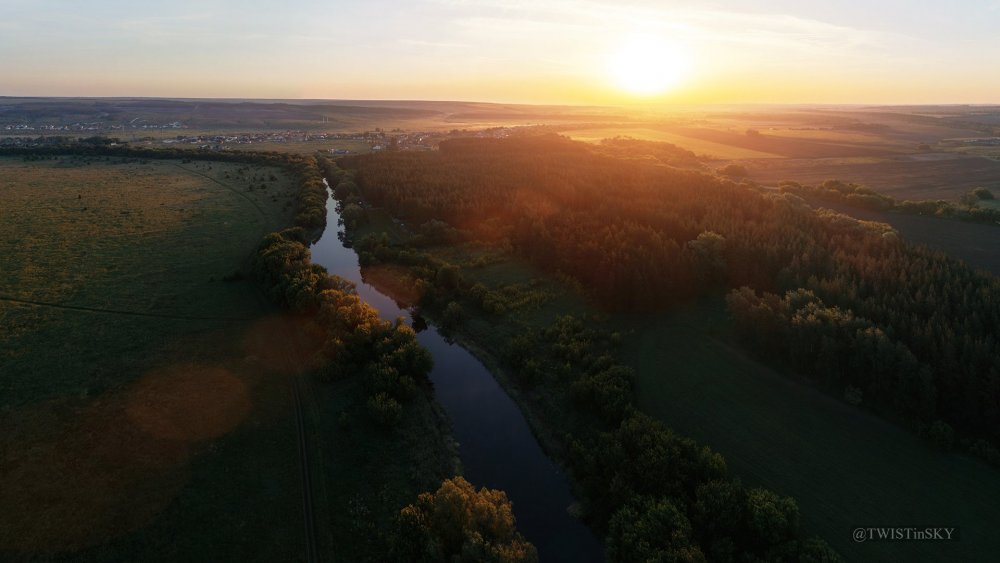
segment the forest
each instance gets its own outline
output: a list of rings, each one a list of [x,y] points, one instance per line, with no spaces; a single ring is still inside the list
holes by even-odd
[[[827,390],[908,425],[950,446],[951,441],[995,462],[1000,424],[1000,351],[996,337],[1000,324],[1000,281],[943,254],[906,243],[886,224],[861,221],[829,211],[815,211],[796,195],[766,190],[699,171],[609,156],[605,150],[553,135],[513,139],[459,139],[442,142],[440,151],[429,153],[388,153],[343,159],[342,166],[357,170],[357,182],[367,202],[385,208],[418,230],[442,221],[469,240],[504,246],[548,273],[566,275],[578,281],[595,303],[609,311],[640,312],[660,310],[707,295],[744,288],[728,301],[738,326],[745,327],[752,350],[796,375],[819,381]],[[792,339],[788,334],[805,322],[810,328]],[[841,351],[851,349],[850,364],[830,366],[830,362],[845,363]],[[764,292],[761,304],[750,297]]]
[[[548,327],[525,330],[505,342],[501,361],[525,389],[555,395],[560,443],[583,498],[585,520],[605,537],[610,561],[737,561],[749,557],[779,561],[840,561],[839,556],[821,539],[809,536],[800,528],[797,502],[769,490],[745,485],[731,475],[722,456],[637,411],[632,397],[633,373],[614,358],[622,335],[588,327],[582,320],[567,315]],[[363,264],[389,263],[404,266],[423,310],[436,311],[442,327],[458,325],[466,313],[493,316],[528,306],[540,298],[537,289],[516,286],[494,291],[465,279],[458,267],[422,249],[429,246],[471,237],[497,248],[511,248],[510,236],[516,228],[501,221],[515,217],[521,209],[501,205],[491,209],[502,213],[490,216],[490,203],[461,201],[461,175],[454,178],[456,192],[418,204],[414,183],[398,183],[398,193],[409,199],[398,207],[372,189],[372,176],[389,170],[412,180],[421,177],[393,161],[416,163],[421,158],[403,153],[360,159],[343,159],[339,165],[351,169],[334,188],[343,209],[356,204],[361,210],[347,231],[349,235],[367,220],[364,205],[385,205],[409,220],[413,234],[405,244],[393,244],[385,234],[363,236],[354,243]],[[580,144],[544,137],[499,144],[500,150],[526,145],[537,151],[554,142],[557,149],[568,149],[563,158],[579,158]],[[484,161],[468,165],[524,172],[527,168],[506,165],[494,156],[482,155]],[[495,184],[476,191],[483,199],[497,201]],[[439,203],[450,200],[465,211],[452,216]],[[700,238],[706,252],[712,252],[718,241],[707,235]],[[551,154],[535,152],[537,165],[551,162]],[[418,216],[402,211],[411,205],[422,206]],[[544,192],[530,202],[543,206]],[[490,176],[486,178],[507,182],[503,175]],[[581,194],[562,194],[568,200]],[[439,186],[423,186],[431,193]],[[554,246],[547,250],[555,254],[561,250]],[[706,268],[715,267],[707,257]]]

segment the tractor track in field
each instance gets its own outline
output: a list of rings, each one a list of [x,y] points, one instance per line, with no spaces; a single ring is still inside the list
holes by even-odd
[[[17,298],[0,295],[0,302],[6,302],[23,305],[105,314],[109,314],[180,320],[201,320],[235,322],[243,322],[252,321],[252,318],[236,317],[221,317],[176,315],[161,313],[122,310],[92,307],[70,305]]]
[[[251,198],[237,189],[211,176],[196,170],[186,167],[181,164],[171,163],[174,166],[187,172],[193,174],[203,177],[233,193],[251,204],[259,213],[262,218],[266,220],[270,218],[268,214],[261,205]]]
[[[292,335],[288,346],[284,347],[286,362],[293,374],[291,380],[291,390],[293,398],[294,412],[299,456],[300,476],[302,488],[303,515],[306,563],[319,563],[315,504],[313,498],[313,486],[310,453],[306,425],[304,390],[308,387],[307,374],[301,373],[296,368],[297,364],[292,354],[298,355],[298,351],[295,347],[293,323],[287,323],[287,334]]]

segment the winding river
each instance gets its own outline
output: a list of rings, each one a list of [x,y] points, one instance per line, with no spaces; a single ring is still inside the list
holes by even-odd
[[[430,375],[436,398],[450,418],[464,468],[464,477],[477,488],[484,486],[504,490],[512,502],[518,528],[537,547],[541,562],[596,562],[604,560],[602,545],[586,526],[570,515],[568,509],[574,501],[567,478],[542,450],[518,407],[478,359],[463,348],[446,340],[431,324],[418,333],[418,341],[433,354],[434,367]],[[379,310],[383,318],[393,320],[401,316],[412,322],[410,312],[363,280],[355,251],[343,245],[339,226],[340,219],[337,203],[331,195],[328,200],[328,228],[311,249],[313,261],[324,266],[330,272],[355,283],[360,297]]]

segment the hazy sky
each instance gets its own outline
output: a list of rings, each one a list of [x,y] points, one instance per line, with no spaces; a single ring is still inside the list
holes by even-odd
[[[616,1],[436,0],[383,1],[293,0],[268,2],[251,0],[162,0],[146,2],[110,0],[0,0],[0,95],[432,99],[526,102],[606,103],[634,100],[612,80],[613,54],[637,35],[662,39],[674,58],[681,57],[687,66],[673,89],[643,101],[655,102],[1000,103],[1000,0],[825,0]]]

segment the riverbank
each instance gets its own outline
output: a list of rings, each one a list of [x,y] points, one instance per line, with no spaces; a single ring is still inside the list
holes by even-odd
[[[531,397],[531,391],[524,389],[515,382],[511,374],[503,368],[500,360],[503,350],[496,348],[488,348],[480,344],[485,341],[466,329],[460,328],[450,328],[446,334],[449,339],[469,352],[483,365],[517,405],[522,415],[527,421],[534,437],[538,441],[546,455],[553,460],[570,479],[574,492],[579,492],[579,486],[572,478],[566,463],[566,446],[559,441],[557,428],[541,411],[539,403]],[[440,325],[440,316],[425,310],[421,315],[435,325]]]

